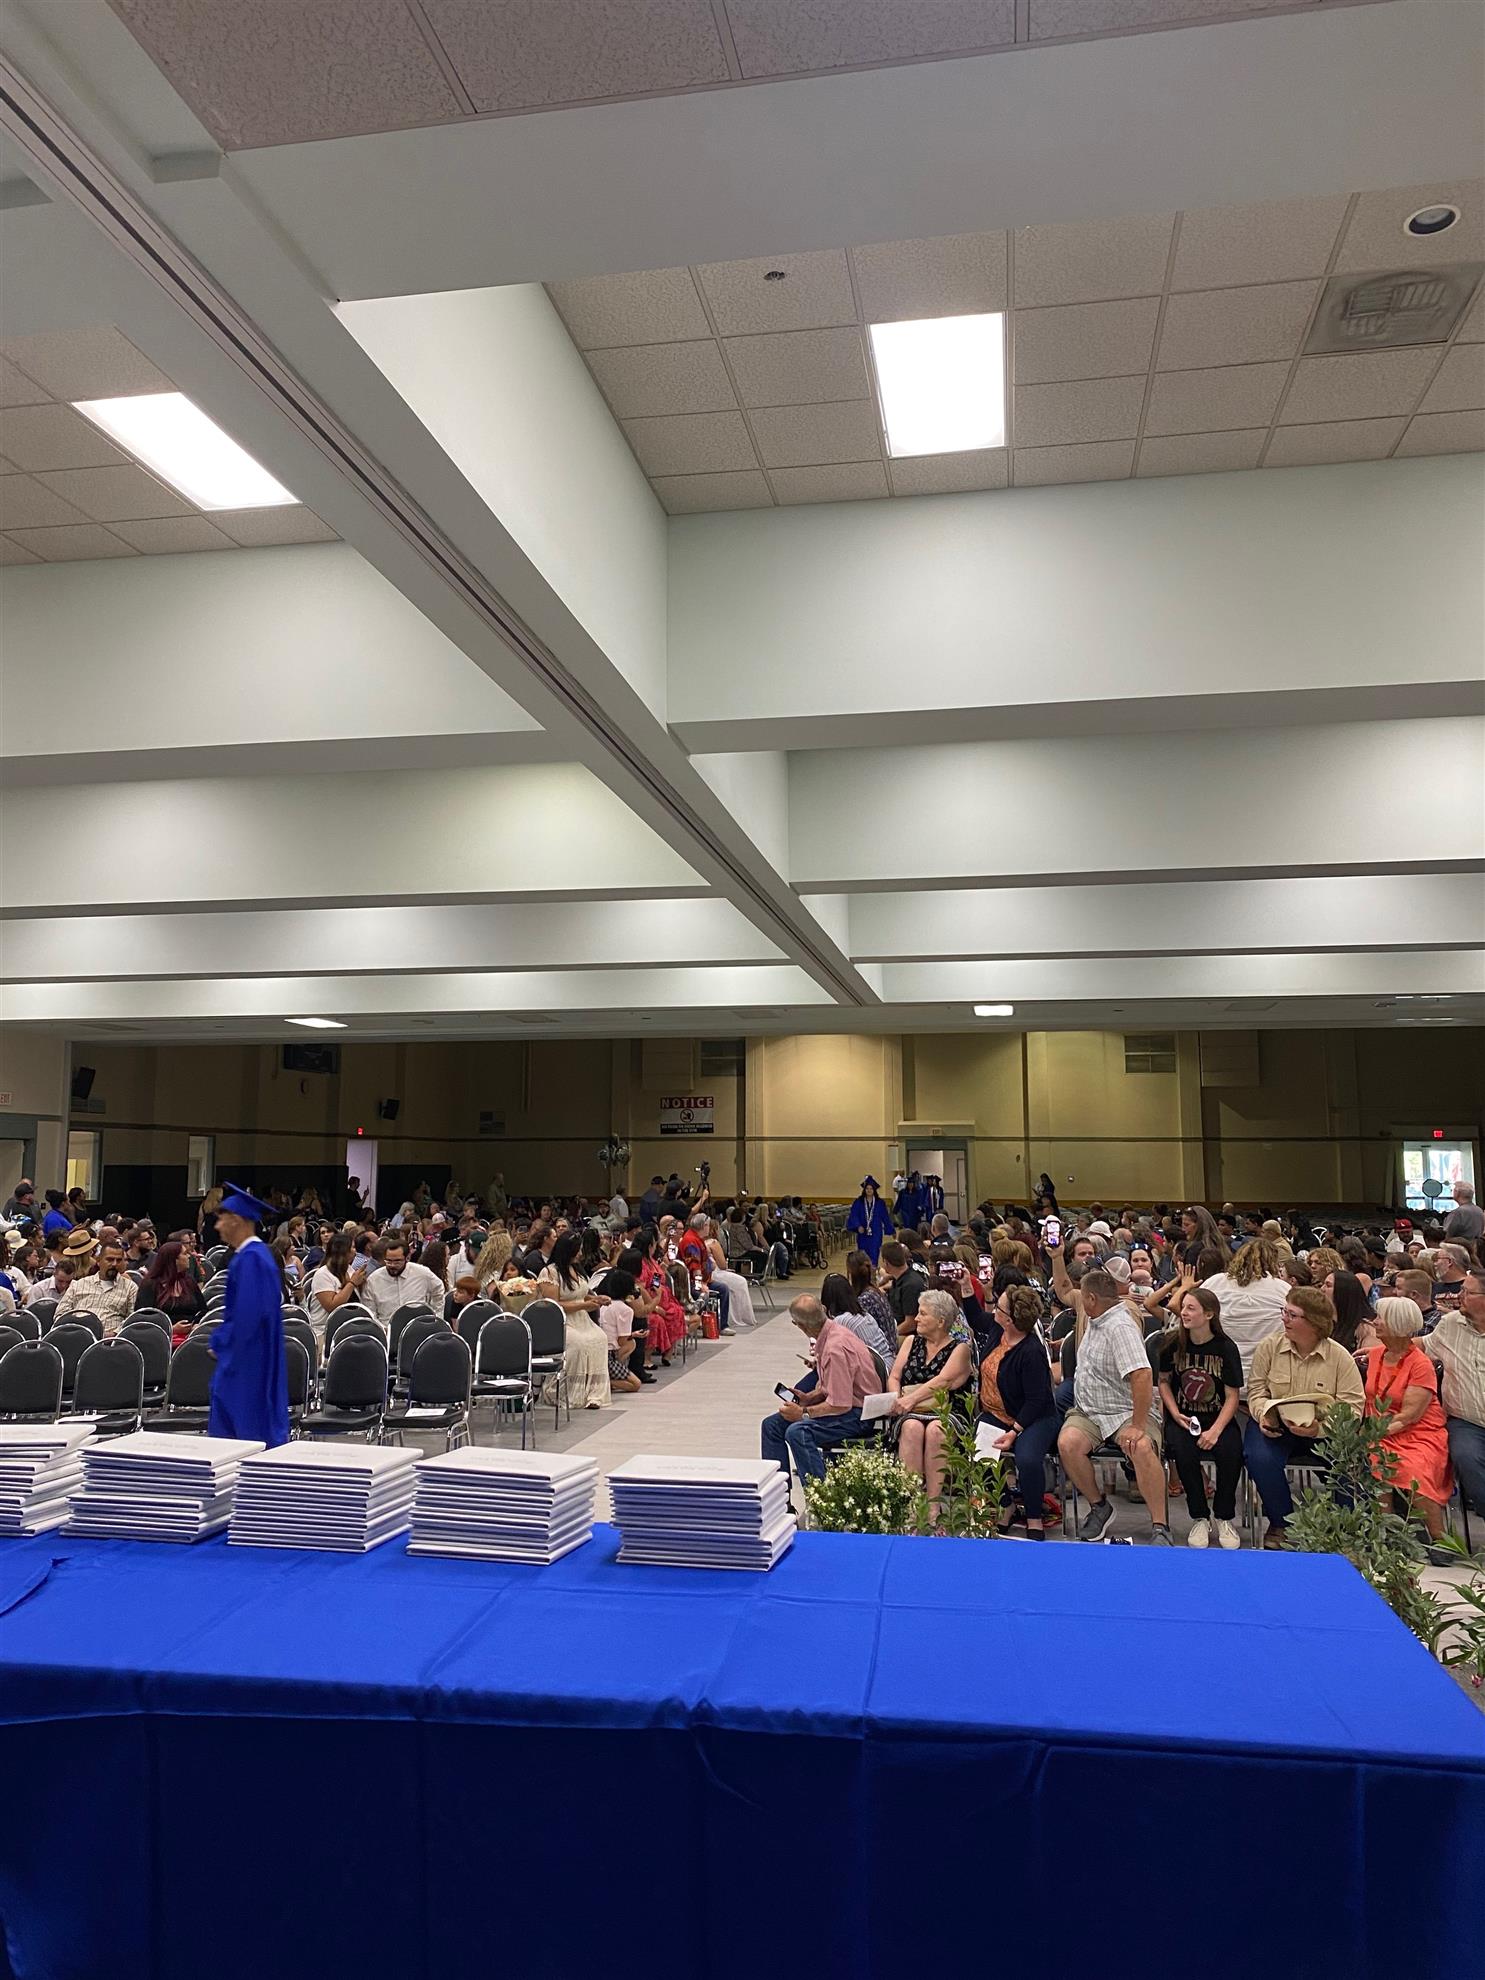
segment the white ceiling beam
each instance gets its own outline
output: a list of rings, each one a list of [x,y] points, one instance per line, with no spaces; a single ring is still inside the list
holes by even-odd
[[[1485,482],[1475,457],[1465,456],[758,511],[679,519],[672,524],[669,719],[691,749],[797,748],[1003,737],[1127,734],[1485,713],[1485,588],[1470,582],[1485,535]]]
[[[1163,736],[1155,753],[1134,737],[951,744],[912,749],[812,752],[791,757],[791,874],[801,893],[1074,881],[1256,877],[1335,873],[1467,871],[1485,861],[1485,718],[1366,723],[1327,731],[1321,750],[1304,730]],[[861,831],[862,792],[871,792],[872,832]]]
[[[865,892],[849,897],[848,949],[858,963],[987,959],[1265,953],[1296,951],[1435,949],[1485,946],[1485,888],[1478,873],[1175,882]]]
[[[1483,949],[1394,953],[1266,953],[1214,956],[1118,956],[1089,959],[959,961],[883,964],[884,995],[889,1003],[957,1002],[961,1019],[970,1022],[974,1002],[1012,1003],[1017,1021],[1034,1025],[1041,1002],[1086,1001],[1090,1007],[1114,1013],[1125,1001],[1210,998],[1231,1007],[1241,1001],[1255,1018],[1272,1010],[1281,1000],[1321,996],[1397,997],[1446,996],[1485,1009],[1481,991]]]
[[[572,904],[351,907],[144,915],[124,914],[25,919],[0,923],[0,977],[7,981],[170,979],[327,974],[390,975],[468,971],[573,970],[779,963],[781,955],[728,902],[713,899],[667,900],[642,898],[626,901],[586,900],[575,912]]]

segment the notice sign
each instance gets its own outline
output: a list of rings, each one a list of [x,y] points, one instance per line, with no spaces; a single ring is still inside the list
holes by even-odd
[[[660,1132],[662,1136],[683,1135],[711,1135],[714,1131],[714,1096],[662,1097],[660,1101]]]

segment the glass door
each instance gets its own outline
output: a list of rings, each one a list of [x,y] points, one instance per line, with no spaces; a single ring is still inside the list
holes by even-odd
[[[1453,1190],[1456,1183],[1462,1182],[1473,1186],[1475,1182],[1474,1148],[1470,1142],[1432,1140],[1403,1142],[1404,1201],[1408,1209],[1423,1213],[1434,1207],[1444,1217],[1454,1208]]]

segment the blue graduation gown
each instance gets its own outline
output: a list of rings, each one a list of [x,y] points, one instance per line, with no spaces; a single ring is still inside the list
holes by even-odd
[[[925,1219],[927,1191],[921,1184],[915,1188],[910,1186],[899,1193],[895,1209],[898,1222],[906,1227],[915,1228]]]
[[[944,1191],[940,1185],[923,1185],[924,1206],[925,1212],[929,1219],[944,1210]]]
[[[847,1230],[857,1235],[859,1248],[869,1256],[874,1266],[878,1263],[882,1243],[892,1234],[892,1218],[881,1198],[874,1198],[869,1207],[863,1194],[854,1202],[848,1214]]]
[[[280,1274],[272,1254],[261,1240],[253,1237],[236,1250],[229,1265],[225,1315],[212,1340],[215,1365],[211,1389],[208,1435],[261,1440],[270,1448],[289,1441],[289,1420]]]

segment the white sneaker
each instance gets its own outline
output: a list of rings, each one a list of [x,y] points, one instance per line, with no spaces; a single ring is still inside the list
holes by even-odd
[[[1218,1542],[1221,1548],[1228,1550],[1236,1550],[1241,1548],[1241,1539],[1232,1522],[1220,1519],[1215,1522]]]
[[[1209,1521],[1205,1519],[1199,1519],[1194,1521],[1188,1534],[1188,1546],[1195,1548],[1204,1549],[1208,1546],[1210,1534]]]

